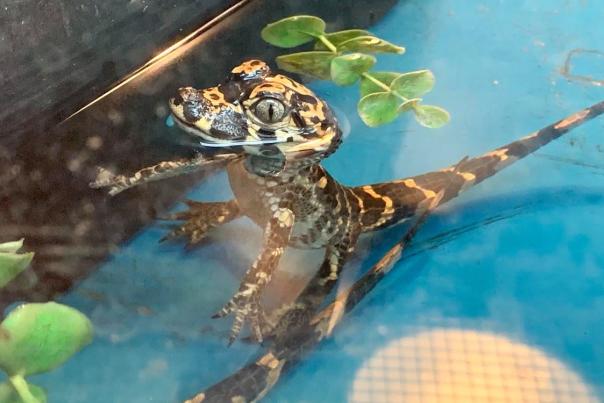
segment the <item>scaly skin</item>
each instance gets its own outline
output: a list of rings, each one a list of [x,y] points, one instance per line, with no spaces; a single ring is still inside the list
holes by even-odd
[[[222,85],[202,90],[182,88],[170,104],[175,121],[184,129],[200,138],[203,146],[223,148],[225,152],[242,156],[227,167],[230,183],[237,202],[229,201],[224,206],[237,206],[236,214],[227,208],[210,222],[204,219],[204,213],[197,214],[192,210],[187,213],[188,221],[179,231],[196,239],[196,231],[204,234],[207,229],[241,214],[247,216],[264,229],[264,246],[258,257],[246,273],[237,292],[214,317],[223,317],[230,314],[236,316],[228,343],[236,339],[245,321],[249,321],[253,335],[260,341],[267,326],[259,301],[264,289],[270,282],[284,249],[288,246],[303,248],[326,248],[325,257],[317,275],[307,286],[291,309],[285,308],[281,323],[303,325],[333,288],[349,256],[353,253],[359,234],[396,224],[425,210],[437,193],[442,193],[442,203],[449,200],[577,126],[604,112],[604,103],[597,104],[519,140],[475,158],[465,158],[456,164],[441,170],[405,179],[357,187],[347,187],[337,182],[320,166],[320,161],[335,151],[341,141],[341,133],[336,120],[326,103],[305,87],[285,76],[272,74],[264,61],[252,60],[235,67]],[[278,326],[271,334],[278,337],[283,326]],[[195,208],[204,211],[202,204]]]
[[[426,211],[422,212],[408,229],[402,239],[393,247],[366,273],[348,289],[338,294],[337,298],[330,304],[321,310],[309,321],[299,326],[297,322],[287,323],[276,339],[265,352],[252,362],[188,400],[184,403],[215,402],[246,402],[257,401],[266,395],[278,381],[283,373],[289,370],[326,337],[328,337],[346,312],[352,309],[387,274],[392,266],[401,256],[407,246],[432,210],[437,207],[442,200],[443,192],[439,192],[432,200]]]

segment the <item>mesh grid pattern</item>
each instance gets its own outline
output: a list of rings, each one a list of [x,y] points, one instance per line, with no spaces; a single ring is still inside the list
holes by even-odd
[[[599,402],[590,387],[573,371],[556,359],[537,349],[496,334],[471,330],[449,329],[441,328],[421,332],[394,341],[374,354],[358,371],[352,387],[350,401],[360,403],[373,402],[561,402]]]

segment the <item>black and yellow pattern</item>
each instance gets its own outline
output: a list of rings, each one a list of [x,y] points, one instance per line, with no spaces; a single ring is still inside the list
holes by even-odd
[[[475,158],[466,158],[444,169],[404,179],[356,187],[347,187],[339,183],[322,168],[320,161],[335,151],[341,142],[341,133],[336,120],[327,104],[302,85],[285,76],[273,74],[263,61],[250,60],[234,68],[225,83],[207,89],[181,88],[170,104],[175,119],[182,128],[199,137],[205,146],[222,148],[229,155],[237,155],[227,168],[235,200],[219,203],[191,203],[189,211],[174,217],[187,221],[169,237],[184,235],[195,243],[211,228],[242,215],[247,216],[264,228],[264,248],[246,274],[234,296],[216,316],[235,315],[230,341],[235,340],[246,320],[250,322],[253,335],[259,340],[268,335],[274,337],[277,348],[249,367],[255,370],[226,385],[221,384],[199,397],[209,401],[221,401],[242,397],[242,401],[260,397],[237,392],[243,384],[252,382],[260,395],[275,382],[288,357],[296,356],[293,351],[304,347],[294,345],[295,340],[315,340],[316,328],[307,325],[337,281],[346,261],[353,252],[360,234],[389,226],[422,213],[454,197],[583,123],[604,112],[604,101],[516,141]],[[275,315],[265,315],[259,304],[263,289],[267,286],[286,246],[306,248],[325,248],[325,258],[317,274],[293,305],[282,309]],[[292,328],[309,333],[299,339],[283,336],[291,333]]]
[[[525,137],[475,158],[465,158],[456,164],[441,170],[400,180],[352,188],[353,193],[359,198],[359,203],[364,206],[361,219],[363,230],[368,231],[390,225],[415,215],[426,208],[427,203],[439,192],[444,191],[443,203],[450,200],[469,188],[479,183],[520,159],[530,154],[551,141],[556,139],[573,128],[602,113],[604,108],[604,104],[600,103],[546,127]]]

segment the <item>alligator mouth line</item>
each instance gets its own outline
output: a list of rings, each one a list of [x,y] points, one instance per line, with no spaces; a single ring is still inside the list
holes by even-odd
[[[244,146],[259,146],[279,144],[287,142],[287,140],[276,139],[256,140],[222,140],[214,138],[208,133],[202,130],[198,127],[180,118],[176,114],[172,113],[172,117],[181,128],[195,136],[202,139],[198,142],[201,146],[214,148]]]

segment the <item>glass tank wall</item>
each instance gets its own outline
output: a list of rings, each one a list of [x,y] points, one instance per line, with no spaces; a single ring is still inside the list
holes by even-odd
[[[46,391],[49,402],[168,402],[260,398],[268,402],[469,402],[509,401],[596,402],[604,399],[604,285],[602,151],[603,119],[597,117],[477,185],[471,186],[483,172],[464,162],[519,139],[603,100],[603,6],[595,2],[559,0],[508,1],[412,0],[365,2],[287,2],[251,0],[238,2],[131,3],[121,15],[97,5],[86,14],[75,14],[76,3],[62,2],[64,20],[38,44],[27,42],[28,55],[17,44],[26,33],[13,25],[20,17],[29,28],[41,19],[40,13],[7,2],[3,51],[15,65],[3,72],[2,154],[0,242],[25,238],[24,250],[36,253],[31,267],[1,289],[6,314],[18,303],[54,300],[83,312],[94,328],[93,341],[56,369],[26,378]],[[228,347],[234,317],[212,318],[238,290],[246,272],[267,245],[267,229],[254,222],[267,199],[260,199],[245,216],[212,229],[200,243],[187,246],[186,237],[159,243],[180,222],[160,219],[189,208],[183,201],[214,202],[252,198],[258,177],[268,183],[274,173],[254,176],[254,162],[242,165],[253,178],[234,193],[225,167],[233,162],[221,162],[190,174],[141,185],[110,197],[107,188],[91,189],[100,166],[120,175],[162,162],[193,158],[202,151],[209,160],[223,151],[208,139],[229,132],[205,129],[206,137],[197,133],[199,118],[179,123],[168,102],[181,87],[207,88],[234,82],[230,70],[249,59],[259,59],[308,87],[332,109],[342,133],[342,144],[321,162],[326,172],[344,186],[355,187],[404,179],[453,166],[467,182],[458,198],[450,192],[452,178],[397,182],[396,186],[421,193],[426,202],[407,215],[420,214],[437,198],[443,202],[416,229],[417,219],[361,235],[321,313],[310,321],[325,323],[330,335],[314,333],[266,340],[259,346],[248,326],[254,320],[248,314],[241,335]],[[452,119],[444,126],[433,130],[418,123],[410,111],[375,129],[365,124],[358,112],[359,83],[345,86],[281,71],[274,60],[279,55],[312,49],[311,44],[289,50],[272,46],[260,37],[264,25],[292,15],[315,15],[327,22],[327,32],[358,28],[406,49],[404,54],[376,54],[375,71],[407,72],[430,69],[437,81],[421,102],[446,108]],[[323,249],[284,247],[284,253],[260,303],[269,311],[296,299],[318,270],[326,254]],[[416,232],[397,259],[359,300],[341,298],[369,271],[404,238],[410,228]],[[390,187],[364,189],[366,199],[349,197],[363,209],[388,209],[389,203],[412,203]],[[334,232],[348,221],[341,195],[325,199],[307,208],[336,218]],[[493,152],[490,168],[517,158],[518,149]],[[261,362],[263,370],[219,384],[245,367]],[[318,175],[312,195],[329,188],[326,176]],[[593,112],[576,115],[550,130],[560,130]],[[262,127],[270,117],[246,117]],[[248,146],[228,149],[249,156]],[[253,88],[238,87],[245,98]],[[328,232],[319,219],[318,232]]]

